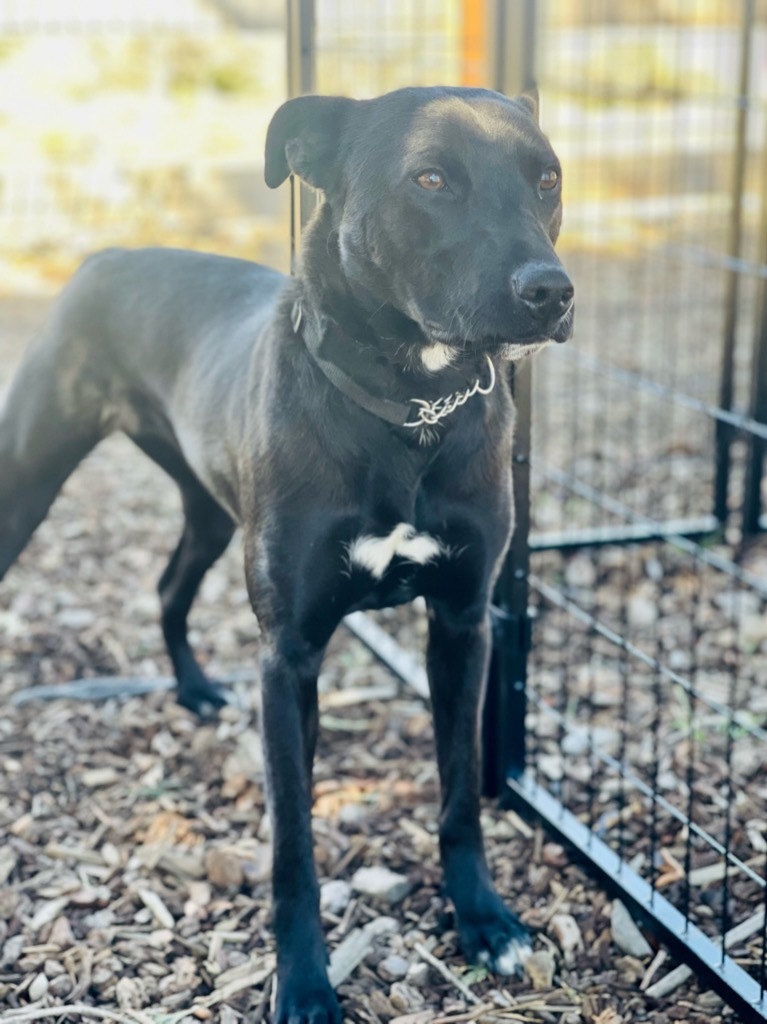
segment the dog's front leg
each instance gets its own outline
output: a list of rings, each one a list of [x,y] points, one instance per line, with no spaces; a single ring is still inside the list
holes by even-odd
[[[276,1024],[338,1024],[342,1017],[337,999],[328,981],[326,949],[320,920],[318,886],[314,867],[311,822],[311,769],[317,732],[317,676],[323,651],[284,641],[277,643],[264,663],[262,685],[262,725],[273,841],[273,905],[277,955],[277,977]]]
[[[490,651],[490,627],[487,607],[457,611],[443,602],[431,601],[429,605],[429,641],[427,663],[433,707],[438,763],[442,790],[440,845],[447,892],[455,907],[457,927],[463,951],[468,959],[484,964],[497,973],[517,974],[530,950],[530,939],[527,931],[494,890],[485,861],[480,823],[479,730],[481,704]]]

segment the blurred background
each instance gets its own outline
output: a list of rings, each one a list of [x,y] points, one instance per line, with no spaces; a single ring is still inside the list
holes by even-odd
[[[129,0],[115,8],[93,0],[4,0],[0,7],[0,285],[4,295],[59,285],[85,253],[106,244],[184,244],[285,262],[284,202],[267,191],[262,182],[263,139],[270,115],[286,95],[286,4],[279,0]],[[712,216],[727,224],[736,123],[742,4],[720,0],[626,0],[614,3],[568,0],[537,4],[537,76],[544,94],[543,120],[567,168],[567,220],[561,243],[568,248],[620,253],[683,229],[691,241],[710,228]],[[408,84],[488,84],[496,45],[493,0],[378,0],[364,4],[341,0],[316,0],[318,89],[364,97]],[[767,40],[763,2],[753,10],[750,102],[763,103],[767,95]],[[749,222],[757,222],[764,118],[750,119],[744,204]]]

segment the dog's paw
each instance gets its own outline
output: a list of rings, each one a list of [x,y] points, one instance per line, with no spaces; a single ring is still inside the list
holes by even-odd
[[[206,679],[195,681],[193,685],[180,684],[177,693],[177,702],[204,720],[215,718],[219,709],[224,706],[235,702],[233,696],[225,687]]]
[[[528,930],[500,899],[496,898],[484,912],[458,918],[457,922],[461,946],[467,959],[486,967],[492,973],[509,976],[521,976],[525,962],[532,952],[532,941]]]
[[[336,994],[328,982],[321,982],[308,986],[288,982],[278,987],[275,1009],[272,1019],[273,1024],[342,1024],[343,1016]]]

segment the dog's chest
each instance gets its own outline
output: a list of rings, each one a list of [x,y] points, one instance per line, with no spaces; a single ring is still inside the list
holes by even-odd
[[[410,523],[400,522],[387,534],[381,534],[360,532],[348,546],[348,559],[350,569],[360,569],[365,571],[376,581],[380,581],[393,566],[403,563],[415,566],[421,566],[431,563],[447,554],[447,549],[440,539],[427,532],[420,532]]]
[[[450,557],[450,549],[443,539],[434,533],[417,529],[413,524],[401,521],[387,531],[367,527],[359,530],[345,546],[345,570],[357,593],[357,603],[365,607],[384,607],[409,601],[423,592],[426,576],[433,576]]]

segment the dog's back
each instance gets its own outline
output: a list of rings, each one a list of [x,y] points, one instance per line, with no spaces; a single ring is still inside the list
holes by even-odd
[[[236,466],[235,450],[241,427],[250,360],[259,344],[261,364],[269,364],[267,325],[287,278],[276,271],[247,261],[182,250],[152,248],[139,250],[108,249],[88,258],[59,297],[44,328],[30,344],[0,412],[0,578],[20,552],[68,475],[95,444],[114,430],[122,430],[141,444],[150,435],[178,448],[195,473],[215,492],[214,474],[231,476]]]

